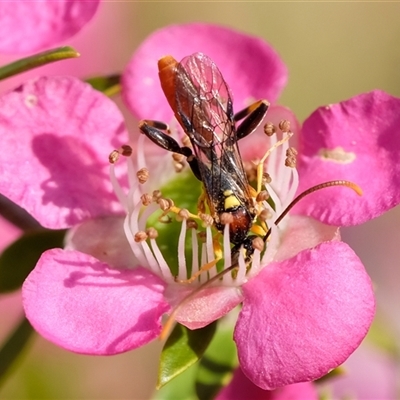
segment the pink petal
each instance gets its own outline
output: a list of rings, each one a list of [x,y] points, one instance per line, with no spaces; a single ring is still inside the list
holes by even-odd
[[[240,364],[246,376],[258,386],[268,390],[294,383],[315,380],[342,363],[357,347],[367,332],[373,318],[375,307],[374,298],[370,280],[357,256],[345,243],[335,241],[323,243],[313,249],[301,252],[297,256],[279,263],[272,263],[255,278],[243,286],[245,299],[235,330],[234,337],[237,344]]]
[[[343,399],[350,398],[366,400],[387,399],[397,399],[396,395],[398,383],[398,370],[393,356],[383,350],[380,351],[364,341],[360,347],[355,351],[343,365],[344,370],[344,374],[326,382],[325,389],[333,393],[335,399]]]
[[[244,299],[240,289],[236,287],[215,287],[202,290],[187,302],[180,304],[194,288],[180,287],[175,285],[168,288],[165,296],[168,300],[169,304],[174,308],[179,306],[179,310],[175,318],[176,321],[184,325],[190,329],[199,329],[224,316],[240,303]]]
[[[362,189],[364,194],[361,198],[348,188],[330,188],[319,191],[309,196],[297,206],[296,212],[312,216],[326,223],[341,226],[360,224],[385,212],[400,203],[400,137],[396,133],[400,124],[400,99],[377,90],[366,94],[362,94],[341,103],[319,108],[304,122],[299,163],[300,183],[299,192],[317,184],[332,180],[347,180],[357,183]]]
[[[19,0],[17,1],[2,1],[0,4],[0,53],[21,54],[37,51],[54,45],[74,35],[81,30],[86,23],[92,18],[96,11],[98,6],[99,0],[84,1],[76,0],[61,0],[56,1],[52,0],[30,1]]]
[[[282,261],[294,257],[303,250],[312,248],[323,242],[335,240],[340,240],[340,232],[338,228],[333,226],[327,225],[308,217],[300,216],[290,216],[288,222],[287,226],[277,252],[274,257],[274,261]]]
[[[14,225],[12,223],[0,216],[0,251],[4,250],[5,248],[18,238],[21,234],[21,230]]]
[[[263,40],[222,26],[200,23],[193,23],[182,25],[172,25],[155,32],[145,40],[135,53],[128,65],[123,77],[123,93],[126,103],[136,117],[165,121],[169,123],[173,115],[162,92],[158,78],[157,61],[162,57],[169,54],[179,61],[184,57],[196,52],[203,52],[213,59],[221,71],[226,81],[232,90],[236,112],[246,106],[251,98],[256,100],[266,98],[271,102],[275,102],[287,81],[287,69],[278,55],[272,47]]]
[[[44,337],[58,345],[74,352],[97,355],[109,355],[124,352],[142,346],[157,337],[161,330],[161,316],[170,308],[163,299],[164,283],[157,277],[144,269],[126,270],[111,269],[105,264],[83,253],[53,249],[44,253],[36,266],[23,285],[23,300],[26,316],[37,331]]]
[[[283,387],[272,391],[262,389],[252,383],[243,373],[239,366],[235,372],[232,380],[229,385],[224,388],[218,395],[216,399],[219,400],[240,400],[244,399],[259,400],[318,400],[318,395],[314,385],[310,382],[300,383]]]
[[[65,228],[87,219],[119,212],[121,208],[111,188],[108,171],[108,154],[123,141],[126,134],[121,113],[112,101],[80,80],[70,77],[50,77],[29,81],[18,89],[0,97],[0,136],[2,140],[2,151],[0,155],[0,192],[28,211],[45,226],[51,228]]]
[[[74,227],[69,230],[65,239],[65,244],[64,248],[67,250],[75,250],[90,255],[114,268],[119,268],[123,269],[138,266],[138,263],[128,242],[124,229],[124,217],[112,216],[114,217],[107,217],[86,221]]]

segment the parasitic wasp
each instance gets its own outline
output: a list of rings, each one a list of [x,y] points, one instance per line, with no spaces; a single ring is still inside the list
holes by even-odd
[[[217,230],[223,233],[225,222],[229,220],[230,240],[232,244],[232,258],[237,259],[240,249],[244,247],[246,260],[250,260],[253,251],[252,236],[248,235],[257,215],[255,204],[256,191],[249,183],[239,152],[238,141],[252,133],[260,124],[266,115],[269,105],[265,99],[256,102],[238,113],[234,114],[230,90],[217,66],[209,57],[202,53],[195,53],[178,62],[171,56],[166,56],[159,60],[158,64],[161,86],[177,120],[190,140],[191,147],[179,145],[177,141],[168,134],[168,125],[158,121],[142,120],[139,125],[140,130],[157,145],[171,152],[185,156],[193,173],[202,183],[204,187],[205,200]],[[200,203],[199,210],[204,213],[205,209]]]

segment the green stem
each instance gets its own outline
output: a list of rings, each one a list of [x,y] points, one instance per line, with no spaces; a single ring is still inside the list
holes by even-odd
[[[0,350],[0,381],[4,382],[4,378],[8,371],[27,344],[29,339],[34,331],[27,319],[24,316],[21,321],[17,327],[12,333],[6,341]]]
[[[80,55],[76,50],[69,46],[60,47],[36,54],[16,61],[4,66],[0,68],[0,80],[2,80],[10,77],[47,64],[61,60],[66,59],[79,57]]]

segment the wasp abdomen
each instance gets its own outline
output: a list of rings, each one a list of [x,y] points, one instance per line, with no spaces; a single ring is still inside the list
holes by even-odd
[[[219,220],[216,224],[216,228],[221,231],[223,231],[223,224],[219,221],[221,220],[220,215],[226,213],[230,215],[230,239],[231,243],[236,244],[242,243],[245,239],[252,225],[252,221],[253,219],[249,212],[249,210],[241,203],[232,190],[225,190],[223,193],[223,206],[220,211]]]

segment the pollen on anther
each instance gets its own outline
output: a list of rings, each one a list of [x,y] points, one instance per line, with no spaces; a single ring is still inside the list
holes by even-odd
[[[185,159],[185,156],[181,154],[177,153],[173,153],[172,156],[173,160],[178,163],[182,163]]]
[[[154,190],[152,194],[153,200],[153,201],[157,202],[162,196],[162,194],[160,190]]]
[[[141,169],[137,171],[137,177],[140,184],[144,184],[148,179],[149,175],[149,172],[147,168],[141,168]]]
[[[159,206],[162,211],[166,211],[170,209],[171,208],[170,199],[160,198],[157,201],[157,202]]]
[[[118,150],[114,150],[110,153],[109,158],[109,162],[112,164],[116,163],[118,160],[120,156],[120,152],[119,154]]]
[[[272,182],[272,178],[271,177],[268,173],[264,172],[262,176],[262,183],[265,187],[266,184],[268,184]]]
[[[120,153],[124,156],[127,157],[131,156],[133,151],[131,146],[127,145],[122,145],[120,149]]]
[[[286,120],[281,120],[279,124],[279,129],[283,132],[285,133],[290,132],[290,121]]]
[[[141,196],[141,201],[144,206],[146,206],[150,205],[153,199],[151,195],[147,193],[146,193]]]
[[[184,164],[183,163],[175,162],[174,164],[174,168],[176,173],[180,173],[183,169],[184,168]]]
[[[125,157],[127,157],[131,156],[132,152],[132,150],[131,146],[127,145],[122,145],[118,150],[114,150],[110,153],[109,158],[109,162],[112,164],[116,163],[121,155]]]
[[[204,231],[202,231],[198,233],[198,238],[201,243],[205,243],[206,241],[206,232]]]
[[[148,236],[145,231],[140,231],[135,234],[134,239],[136,243],[142,242],[146,240]]]
[[[192,144],[191,144],[189,136],[185,135],[182,139],[182,141],[183,145],[187,147],[192,148]]]
[[[267,221],[267,220],[272,218],[272,214],[268,209],[264,209],[260,212],[259,216],[258,216],[261,221]]]
[[[233,218],[232,214],[228,213],[222,213],[220,217],[220,223],[224,225],[233,223]]]
[[[206,226],[212,226],[214,222],[214,221],[211,215],[202,213],[200,213],[199,216],[202,221],[203,221]]]
[[[264,133],[269,137],[276,133],[276,126],[271,122],[267,122],[264,126]]]
[[[255,250],[259,250],[261,252],[264,248],[265,245],[263,239],[259,237],[255,237],[252,241],[252,246]]]
[[[264,190],[260,192],[259,192],[256,198],[256,201],[258,202],[267,201],[270,196],[268,192],[269,191]]]
[[[189,211],[186,209],[182,209],[178,212],[177,216],[181,219],[183,219],[188,220],[189,216]]]
[[[156,239],[158,236],[158,232],[154,227],[150,227],[146,230],[146,234],[147,234],[149,239]]]
[[[193,229],[197,230],[198,229],[198,225],[196,221],[190,218],[188,219],[187,220],[187,228],[189,229]]]

